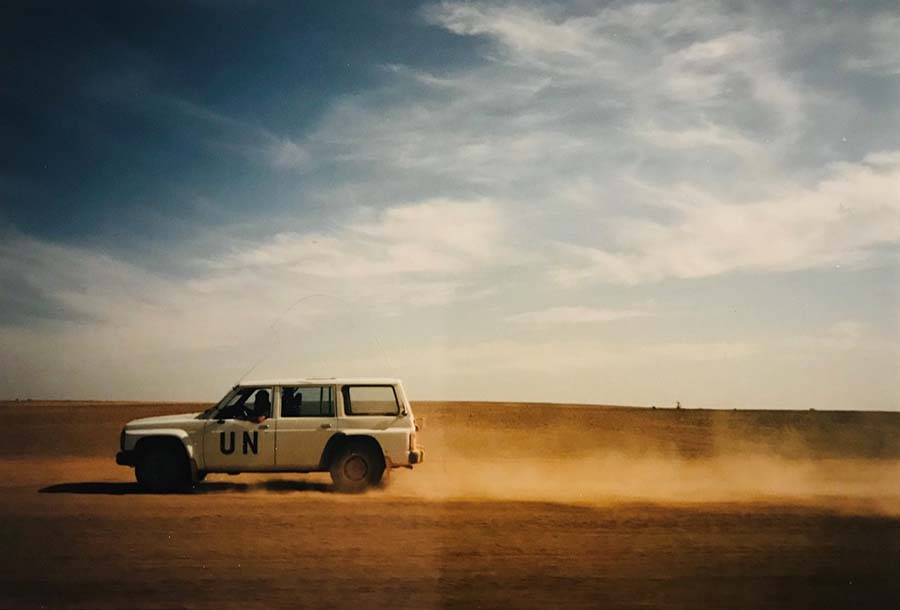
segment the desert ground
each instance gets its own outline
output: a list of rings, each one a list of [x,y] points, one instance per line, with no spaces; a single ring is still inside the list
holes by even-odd
[[[132,470],[114,463],[121,425],[136,417],[200,410],[206,405],[24,401],[0,403],[5,432],[0,448],[0,549],[0,608],[524,608],[663,608],[704,609],[899,608],[900,597],[900,413],[730,411],[614,408],[598,406],[478,403],[414,403],[415,414],[426,421],[420,437],[428,461],[412,470],[394,471],[387,486],[356,497],[331,493],[327,475],[212,475],[191,494],[145,495],[135,487]]]

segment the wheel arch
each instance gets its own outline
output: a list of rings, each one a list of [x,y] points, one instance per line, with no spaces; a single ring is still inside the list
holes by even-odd
[[[196,461],[186,433],[182,435],[167,433],[141,435],[137,440],[133,450],[139,459],[144,452],[155,448],[165,448],[177,452],[182,459],[189,470],[190,478],[194,483],[198,482],[200,470]]]
[[[341,449],[351,443],[356,443],[365,444],[371,447],[386,462],[387,459],[382,446],[374,436],[366,433],[348,434],[344,432],[338,432],[331,437],[326,444],[321,457],[319,467],[322,470],[329,470],[332,461]]]
[[[161,442],[178,442],[182,447],[189,458],[195,458],[194,449],[189,435],[186,430],[176,429],[149,429],[145,430],[126,430],[125,435],[124,450],[130,450],[137,451],[139,446],[149,446],[144,443],[150,442],[152,443]]]
[[[192,452],[185,443],[184,440],[177,435],[171,434],[154,434],[150,435],[145,435],[138,438],[134,446],[134,451],[139,454],[151,449],[159,447],[171,448],[179,451],[183,453],[186,459],[192,459]]]

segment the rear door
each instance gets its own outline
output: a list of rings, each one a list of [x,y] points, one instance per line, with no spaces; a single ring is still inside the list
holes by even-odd
[[[276,452],[276,465],[279,470],[314,470],[318,468],[321,456],[328,441],[336,431],[337,425],[335,406],[335,387],[330,385],[288,386],[280,388],[280,410],[277,429]]]
[[[269,409],[267,416],[271,417],[271,400],[274,395],[273,387],[263,388],[237,388],[229,398],[207,422],[204,430],[203,453],[206,470],[222,472],[257,471],[273,470],[275,463],[275,435],[274,422],[270,419],[260,422],[252,421],[256,409],[268,403]]]

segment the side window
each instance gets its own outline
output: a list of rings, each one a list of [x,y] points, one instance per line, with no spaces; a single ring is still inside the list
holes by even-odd
[[[216,419],[247,419],[257,416],[271,417],[271,399],[272,393],[269,388],[236,388],[224,402],[215,415]]]
[[[400,411],[395,391],[392,386],[345,386],[343,390],[344,408],[346,415],[397,415]]]
[[[300,386],[296,387],[282,387],[281,410],[281,417],[334,417],[334,409],[333,388],[329,386]]]

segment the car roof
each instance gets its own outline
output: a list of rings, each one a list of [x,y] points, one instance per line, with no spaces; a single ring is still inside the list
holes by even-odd
[[[345,385],[392,385],[399,384],[400,380],[396,378],[370,377],[310,377],[308,378],[288,378],[249,380],[242,381],[235,385],[239,387],[260,386],[285,386],[308,385],[330,385],[334,384]]]

